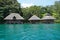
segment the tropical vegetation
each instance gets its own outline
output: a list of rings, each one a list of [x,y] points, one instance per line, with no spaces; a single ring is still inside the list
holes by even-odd
[[[22,8],[21,7],[20,3],[17,2],[17,0],[0,0],[0,23],[3,23],[5,17],[11,13],[16,12],[14,13],[18,13],[25,18],[25,20],[29,19],[32,15],[36,15],[41,18],[47,13],[49,13],[56,18],[55,22],[58,23],[60,23],[60,1],[56,1],[54,5],[46,6],[45,7],[41,6],[37,6],[35,5],[30,7]]]

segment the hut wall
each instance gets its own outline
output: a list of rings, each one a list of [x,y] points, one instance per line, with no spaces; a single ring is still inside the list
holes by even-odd
[[[54,23],[54,20],[42,20],[42,23],[49,23],[47,24],[51,23]]]
[[[5,24],[23,24],[25,22],[22,20],[5,20]]]
[[[29,22],[33,24],[40,23],[40,20],[30,20]]]

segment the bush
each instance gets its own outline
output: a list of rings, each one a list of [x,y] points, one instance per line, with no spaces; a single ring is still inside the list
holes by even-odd
[[[60,23],[60,20],[55,20],[56,23]]]

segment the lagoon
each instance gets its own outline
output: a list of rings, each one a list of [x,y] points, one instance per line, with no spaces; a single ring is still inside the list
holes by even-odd
[[[0,40],[60,40],[60,24],[0,24]]]

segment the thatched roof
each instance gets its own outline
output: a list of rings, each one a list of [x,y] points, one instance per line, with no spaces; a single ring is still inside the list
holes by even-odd
[[[54,19],[52,20],[57,19],[55,18],[49,14],[48,13],[40,20],[43,20]]]
[[[34,15],[28,20],[40,20],[40,18],[35,15]]]
[[[5,18],[3,19],[6,20],[13,20],[13,17],[16,17],[16,20],[24,20],[23,16],[22,18],[18,13],[12,13]]]

